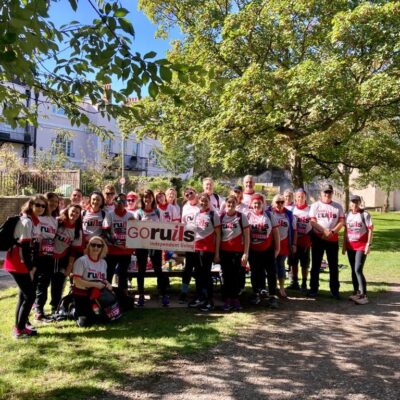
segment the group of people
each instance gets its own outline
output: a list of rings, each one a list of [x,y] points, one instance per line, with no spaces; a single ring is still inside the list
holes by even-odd
[[[157,285],[163,307],[169,305],[169,278],[162,265],[165,254],[160,250],[126,248],[126,227],[129,220],[177,223],[182,222],[195,231],[195,251],[186,253],[179,301],[206,312],[214,309],[213,279],[211,270],[213,264],[221,264],[222,280],[223,311],[241,310],[240,296],[245,286],[246,270],[250,270],[252,294],[251,303],[256,305],[265,300],[272,309],[279,306],[278,298],[287,299],[285,284],[287,264],[291,272],[290,289],[300,290],[310,297],[318,297],[320,268],[325,251],[328,258],[331,295],[339,300],[338,254],[339,250],[338,234],[344,225],[345,229],[343,252],[347,252],[352,271],[354,292],[350,299],[359,305],[368,303],[363,266],[371,247],[373,226],[370,215],[361,208],[361,199],[357,196],[351,196],[351,211],[345,215],[342,206],[332,200],[333,190],[332,185],[325,185],[321,191],[321,198],[310,206],[307,202],[307,193],[301,188],[275,195],[270,206],[262,194],[256,193],[254,178],[248,174],[243,180],[243,186],[234,186],[226,199],[214,192],[214,183],[211,177],[203,179],[203,190],[200,194],[192,187],[186,187],[183,192],[184,203],[181,210],[175,188],[153,192],[148,189],[139,194],[132,192],[118,194],[112,185],[108,185],[101,191],[93,191],[86,200],[78,188],[72,192],[69,205],[60,209],[60,197],[55,193],[33,196],[22,208],[14,233],[15,243],[7,253],[4,268],[12,274],[19,288],[19,295],[13,333],[17,339],[35,336],[37,332],[28,319],[33,307],[35,320],[46,320],[45,307],[50,286],[52,314],[56,313],[62,298],[66,281],[70,279],[76,319],[79,326],[87,326],[95,320],[100,299],[106,294],[128,294],[128,268],[134,253],[137,260],[137,307],[145,306],[145,272],[149,261],[157,277]],[[191,277],[195,277],[195,296],[189,300],[188,293]],[[118,275],[118,289],[112,286],[114,273]],[[311,256],[311,275],[309,288],[307,282]],[[299,264],[302,272],[299,278]]]

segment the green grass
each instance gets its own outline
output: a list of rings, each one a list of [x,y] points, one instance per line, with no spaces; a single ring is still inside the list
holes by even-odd
[[[9,399],[73,399],[102,398],[109,389],[121,387],[130,381],[140,378],[159,367],[164,362],[174,357],[205,351],[209,348],[239,332],[241,327],[252,323],[255,317],[253,309],[227,315],[218,313],[208,315],[195,312],[189,309],[136,309],[126,314],[121,321],[115,324],[84,329],[77,328],[73,322],[68,321],[40,327],[40,334],[37,338],[27,341],[17,341],[11,338],[10,332],[12,327],[17,293],[16,289],[0,290],[0,398]],[[368,257],[365,270],[370,298],[374,298],[380,292],[386,291],[393,285],[400,283],[400,269],[398,265],[398,252],[400,248],[400,213],[392,213],[385,215],[373,213],[376,228],[373,251]],[[344,296],[352,292],[350,266],[340,272],[341,290]],[[328,286],[329,273],[321,273],[321,301],[330,302]],[[149,280],[148,284],[154,291],[155,281]],[[346,257],[341,256],[341,263],[348,265]],[[173,287],[177,289],[179,281],[175,280]]]

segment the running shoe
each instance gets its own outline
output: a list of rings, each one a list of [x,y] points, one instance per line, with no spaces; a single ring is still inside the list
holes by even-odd
[[[201,299],[197,298],[195,299],[190,302],[189,301],[188,307],[191,308],[197,308],[203,304],[203,301]]]
[[[341,300],[341,296],[340,296],[339,292],[335,292],[331,294],[332,297],[337,300]]]
[[[260,297],[265,299],[268,298],[269,294],[267,289],[261,289],[259,295],[260,293]]]
[[[286,288],[288,289],[293,290],[300,290],[300,287],[298,281],[292,281],[290,285]]]
[[[279,307],[279,303],[276,297],[274,296],[273,296],[268,299],[268,304],[267,302],[268,307],[272,308],[273,309],[278,309]]]
[[[209,312],[214,310],[214,304],[211,302],[206,301],[201,304],[199,308],[200,308],[200,310],[205,312]]]
[[[19,329],[16,327],[14,327],[13,331],[13,335],[15,339],[27,339],[34,336],[37,336],[37,331],[34,331],[26,327],[23,329]]]
[[[313,291],[310,289],[306,291],[308,292],[306,293],[307,297],[312,298],[317,298],[318,294],[318,293]]]
[[[354,294],[350,296],[349,296],[348,300],[350,301],[354,301],[360,298],[362,296],[358,293]]]
[[[364,296],[354,300],[355,304],[362,305],[368,304],[369,302],[368,298],[366,297],[368,296]]]
[[[28,320],[26,324],[25,325],[26,328],[32,331],[37,333],[37,328],[31,324],[29,320]]]
[[[261,303],[261,299],[259,294],[255,294],[254,297],[251,298],[250,303],[253,305],[259,305]]]

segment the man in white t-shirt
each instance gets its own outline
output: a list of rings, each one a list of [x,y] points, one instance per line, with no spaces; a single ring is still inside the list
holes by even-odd
[[[321,199],[311,205],[309,214],[313,230],[312,239],[312,261],[310,285],[310,289],[308,292],[308,297],[317,297],[319,285],[319,274],[324,252],[326,252],[329,266],[330,280],[330,290],[333,297],[339,300],[339,287],[338,256],[339,246],[338,241],[339,239],[338,234],[344,224],[344,212],[342,206],[338,203],[332,201],[333,191],[332,185],[328,184],[322,187],[321,194]]]
[[[254,180],[252,175],[246,175],[243,179],[243,185],[244,189],[243,198],[242,202],[248,206],[246,207],[250,207],[251,199],[255,192],[254,188],[255,184]]]
[[[214,193],[214,182],[212,178],[208,177],[203,179],[203,189],[205,193],[207,193],[210,199],[210,203],[212,207],[209,207],[220,214],[221,206],[224,202],[224,198],[216,193]]]

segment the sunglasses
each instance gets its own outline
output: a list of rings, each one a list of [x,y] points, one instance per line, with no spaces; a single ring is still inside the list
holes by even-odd
[[[104,247],[104,246],[103,244],[95,243],[90,243],[89,246],[93,248],[98,248],[100,249]]]
[[[123,199],[117,199],[115,200],[117,204],[118,203],[126,204],[127,200]]]
[[[276,201],[276,204],[284,204],[284,201]]]
[[[325,194],[332,194],[333,192],[329,190],[328,191],[324,191]]]
[[[42,208],[45,209],[46,207],[46,205],[44,204],[38,203],[34,203],[34,206],[38,208]]]
[[[115,192],[106,192],[106,193],[107,196],[111,195],[115,195]]]
[[[238,190],[233,190],[235,191],[233,192],[238,194],[243,192],[239,190]]]
[[[130,202],[134,202],[137,200],[135,199],[128,199],[125,201]]]
[[[187,197],[192,195],[195,193],[192,191],[188,192],[186,192],[185,195]]]

